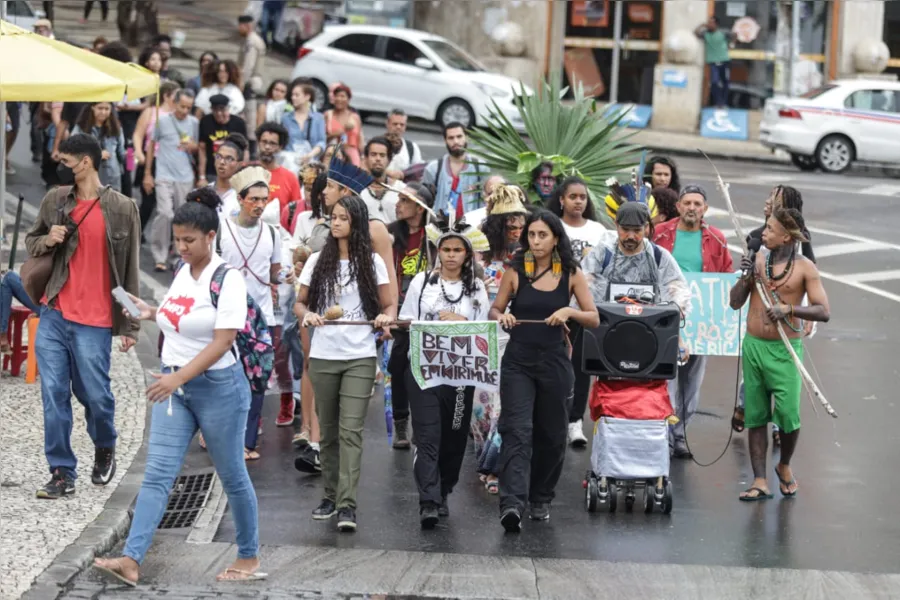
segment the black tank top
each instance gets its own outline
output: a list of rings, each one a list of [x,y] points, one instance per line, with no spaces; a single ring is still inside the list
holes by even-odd
[[[519,288],[510,310],[517,320],[544,320],[558,310],[570,305],[569,280],[570,273],[565,272],[559,280],[556,288],[551,291],[542,291],[534,288],[532,283],[519,271]],[[564,340],[564,329],[558,326],[554,327],[543,324],[521,324],[514,327],[510,333],[510,343],[515,342],[532,346],[547,347],[556,345]],[[542,276],[552,278],[552,274],[548,273]]]

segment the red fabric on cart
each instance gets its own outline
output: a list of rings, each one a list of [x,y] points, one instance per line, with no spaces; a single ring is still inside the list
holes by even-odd
[[[647,381],[603,380],[597,379],[592,387],[589,399],[589,403],[592,421],[597,421],[602,416],[632,420],[663,420],[674,413],[671,405],[666,380]]]

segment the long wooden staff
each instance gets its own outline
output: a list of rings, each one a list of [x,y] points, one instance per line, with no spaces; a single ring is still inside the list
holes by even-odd
[[[780,320],[775,323],[778,332],[794,363],[805,383],[830,416],[837,418],[837,414],[806,369],[792,346]],[[748,254],[748,246],[736,211],[731,200],[727,185],[722,178],[715,165],[705,152],[699,149],[697,150],[708,160],[715,172],[719,188],[723,196],[733,224],[735,232],[740,240],[744,254]],[[766,309],[770,309],[772,305],[758,278],[754,278],[755,287]]]

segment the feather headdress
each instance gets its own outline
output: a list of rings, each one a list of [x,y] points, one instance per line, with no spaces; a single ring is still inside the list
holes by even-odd
[[[437,247],[446,239],[453,237],[460,239],[474,252],[486,252],[491,248],[487,238],[481,230],[476,227],[468,225],[463,218],[451,225],[430,223],[426,228],[426,234],[429,240]]]
[[[646,205],[652,218],[657,217],[658,211],[655,200],[650,192],[651,188],[649,184],[643,182],[647,151],[645,149],[641,155],[641,160],[637,169],[632,169],[631,181],[629,185],[621,185],[615,176],[610,178],[605,182],[610,192],[605,198],[606,214],[614,220],[619,207],[625,202],[638,202]]]
[[[376,180],[371,175],[351,163],[342,161],[336,158],[337,152],[335,152],[328,166],[328,179],[348,189],[353,193],[358,195]]]

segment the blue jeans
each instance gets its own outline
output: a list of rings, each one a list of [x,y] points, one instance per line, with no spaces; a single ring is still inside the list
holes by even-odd
[[[40,307],[34,304],[24,289],[21,279],[18,273],[11,271],[4,275],[0,281],[0,334],[5,334],[8,330],[8,324],[11,312],[12,299],[15,298],[30,310],[36,314],[40,313]]]
[[[123,553],[140,564],[144,558],[167,506],[168,496],[175,480],[181,469],[186,451],[198,428],[204,436],[208,452],[228,499],[237,534],[238,557],[243,559],[254,558],[258,553],[258,519],[257,498],[245,464],[243,449],[243,438],[250,402],[250,387],[240,363],[227,368],[207,371],[182,386],[183,393],[176,392],[171,398],[172,416],[167,415],[168,401],[159,402],[152,406],[150,435],[144,478],[137,499],[130,531]],[[172,368],[163,366],[163,373],[172,372]]]
[[[723,108],[728,106],[728,99],[730,72],[730,62],[723,63],[712,63],[709,65],[710,69],[710,81],[713,106]]]
[[[115,448],[117,436],[114,422],[115,403],[110,384],[110,370],[112,335],[111,329],[83,325],[64,319],[61,312],[44,306],[41,310],[35,345],[41,384],[44,418],[45,454],[51,472],[61,469],[76,478],[77,459],[72,449],[70,437],[73,425],[71,398],[72,392],[84,407],[87,431],[96,448]]]
[[[268,46],[273,42],[285,5],[284,0],[268,0],[263,3],[262,14],[260,20],[260,35]],[[272,40],[269,39],[269,32],[272,36]]]

